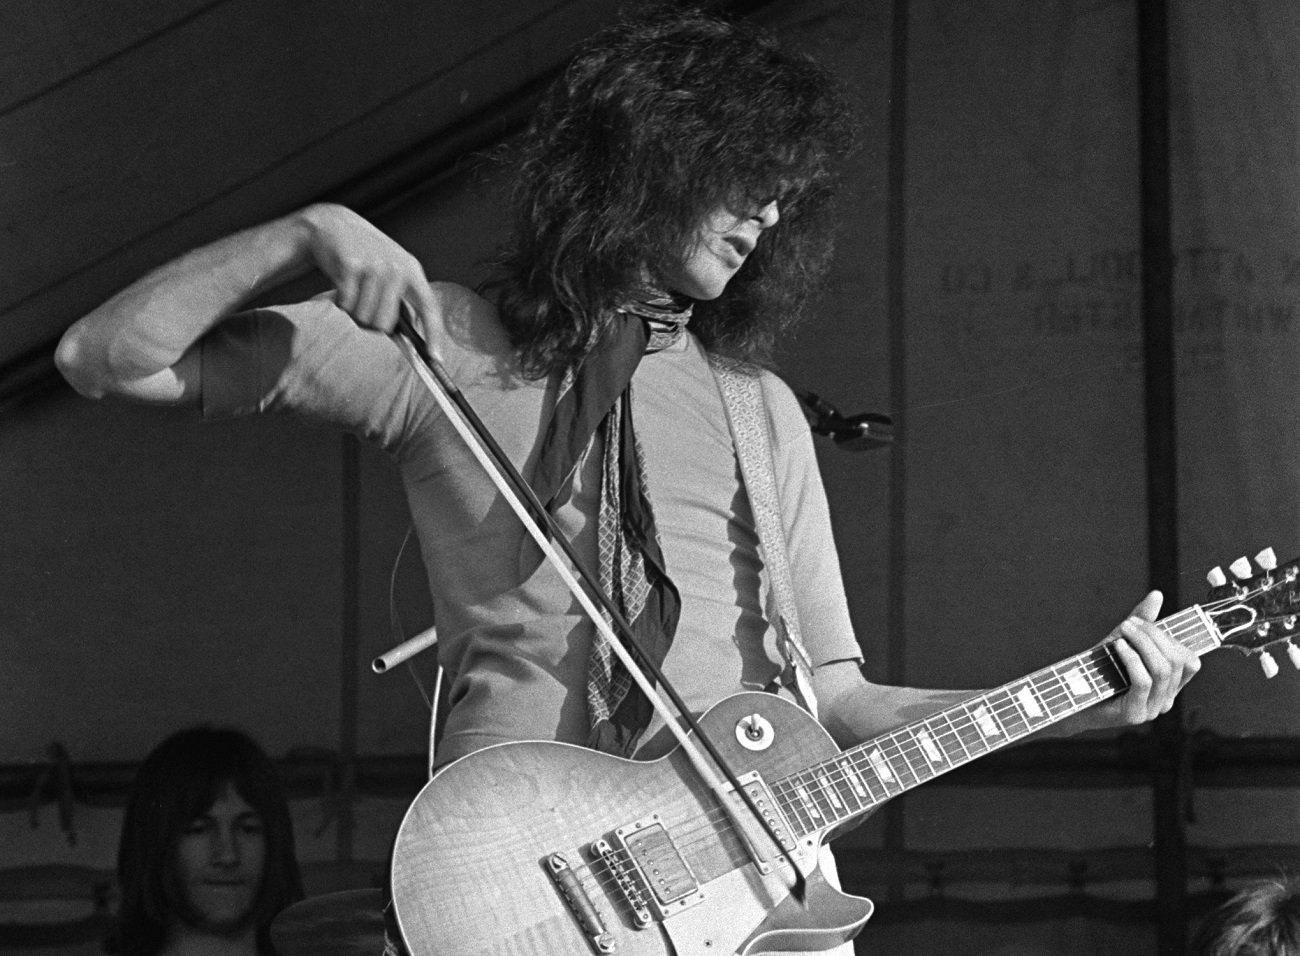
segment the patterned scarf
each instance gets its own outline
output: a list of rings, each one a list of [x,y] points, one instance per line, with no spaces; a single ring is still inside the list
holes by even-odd
[[[680,611],[680,597],[666,571],[646,482],[644,455],[632,423],[631,379],[643,354],[673,345],[683,333],[691,311],[664,294],[632,302],[616,313],[612,330],[575,369],[565,373],[543,441],[534,486],[539,499],[553,512],[569,495],[577,463],[598,431],[604,445],[598,518],[599,584],[630,625],[635,641],[659,665],[671,646]],[[590,723],[588,747],[629,757],[649,722],[654,709],[598,631],[594,637],[588,668],[587,694]]]

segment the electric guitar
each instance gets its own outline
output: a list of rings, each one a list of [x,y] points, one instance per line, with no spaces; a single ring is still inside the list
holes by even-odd
[[[417,796],[398,831],[392,864],[392,894],[398,924],[411,956],[579,956],[586,953],[637,956],[702,956],[827,949],[854,937],[873,912],[870,900],[842,893],[827,883],[818,867],[818,853],[826,834],[920,784],[1126,690],[1126,677],[1108,642],[842,752],[809,714],[774,694],[742,693],[726,698],[702,715],[700,723],[767,822],[761,825],[738,793],[726,792],[735,803],[727,809],[679,748],[658,761],[631,761],[559,742],[514,742],[489,747],[447,765]],[[1261,655],[1267,673],[1277,671],[1266,647],[1282,642],[1299,668],[1300,650],[1289,644],[1300,608],[1299,561],[1278,568],[1269,551],[1261,553],[1256,574],[1244,558],[1232,565],[1235,581],[1212,571],[1209,600],[1158,621],[1165,632],[1199,655],[1224,645]]]

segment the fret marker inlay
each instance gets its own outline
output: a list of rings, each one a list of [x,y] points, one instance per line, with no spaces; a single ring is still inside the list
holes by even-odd
[[[985,706],[982,704],[973,711],[973,716],[981,733],[987,738],[991,737],[1000,736],[1001,730]]]
[[[1076,697],[1086,697],[1090,695],[1091,691],[1091,686],[1078,668],[1073,668],[1064,675],[1066,683],[1071,693]]]
[[[825,793],[833,807],[837,810],[843,810],[844,805],[832,781],[822,775],[819,779]]]
[[[817,819],[821,817],[821,813],[817,806],[815,801],[808,790],[806,786],[798,786],[798,793],[800,798],[811,817]]]
[[[862,783],[859,775],[855,767],[846,759],[840,761],[840,765],[843,770],[846,777],[849,781],[855,793],[859,798],[864,800],[869,799],[869,795]]]
[[[1029,686],[1025,684],[1017,693],[1015,698],[1019,704],[1023,712],[1027,717],[1034,718],[1043,716],[1043,711]]]
[[[922,749],[931,763],[937,764],[945,762],[942,753],[927,730],[923,729],[918,732],[917,737]]]
[[[889,782],[894,780],[894,775],[888,764],[879,749],[875,749],[867,756],[873,768],[882,781]]]

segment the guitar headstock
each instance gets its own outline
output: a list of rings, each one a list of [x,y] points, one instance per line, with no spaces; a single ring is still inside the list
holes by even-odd
[[[1300,558],[1279,566],[1271,548],[1256,556],[1254,564],[1244,557],[1230,564],[1231,580],[1217,567],[1208,575],[1212,590],[1202,609],[1214,624],[1223,645],[1235,647],[1245,653],[1257,653],[1266,676],[1271,677],[1277,673],[1277,665],[1267,648],[1275,644],[1285,644],[1289,659],[1300,669],[1300,649],[1289,642],[1300,633]]]

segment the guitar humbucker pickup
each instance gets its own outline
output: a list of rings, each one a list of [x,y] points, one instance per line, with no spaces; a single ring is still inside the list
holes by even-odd
[[[658,813],[615,830],[614,840],[627,855],[645,891],[644,902],[660,921],[703,900],[698,881],[676,846]]]
[[[754,817],[750,808],[730,784],[724,785],[736,806],[738,819],[753,860],[761,873],[767,874],[773,871],[773,858],[789,855],[797,860],[802,858],[808,847],[796,843],[791,834],[791,827],[762,777],[756,770],[739,777],[738,781],[759,811],[768,828],[766,828]],[[772,844],[772,833],[779,839],[780,850]]]

